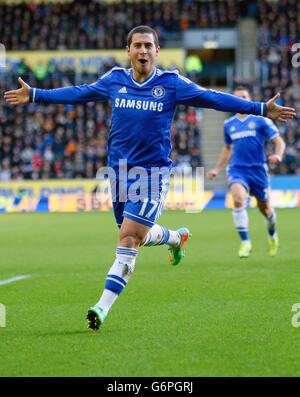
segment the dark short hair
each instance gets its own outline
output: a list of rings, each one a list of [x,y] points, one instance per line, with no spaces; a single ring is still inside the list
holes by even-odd
[[[233,90],[233,92],[238,91],[247,91],[251,97],[251,91],[249,87],[245,85],[237,85]]]
[[[158,35],[157,34],[155,30],[150,27],[146,25],[139,25],[131,30],[128,34],[127,39],[127,46],[130,47],[132,40],[132,38],[135,33],[149,33],[153,35],[155,46],[158,47],[159,45]]]

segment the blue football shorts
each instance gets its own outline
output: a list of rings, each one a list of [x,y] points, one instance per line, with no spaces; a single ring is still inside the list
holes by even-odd
[[[255,197],[259,200],[265,202],[269,200],[270,190],[270,177],[268,173],[268,167],[266,163],[262,166],[245,167],[241,166],[228,166],[227,170],[228,182],[228,188],[234,183],[239,183],[244,186],[250,195]]]
[[[111,189],[114,214],[118,227],[121,227],[124,217],[128,218],[142,224],[152,227],[163,212],[164,202],[167,196],[169,189],[170,173],[169,169],[161,174],[144,170],[143,175],[137,178],[131,179],[127,177],[122,179],[118,176],[115,178],[110,178]]]

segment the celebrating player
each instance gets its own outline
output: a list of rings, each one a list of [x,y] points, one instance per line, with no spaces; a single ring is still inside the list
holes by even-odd
[[[14,105],[32,102],[44,104],[50,103],[75,104],[110,99],[112,104],[111,130],[108,139],[108,164],[114,171],[114,179],[123,191],[116,190],[113,204],[116,220],[120,230],[115,260],[107,275],[104,290],[98,303],[88,310],[87,316],[90,328],[98,329],[103,322],[109,310],[128,282],[134,270],[138,250],[141,245],[148,246],[163,244],[169,244],[171,264],[178,264],[183,255],[183,245],[189,237],[189,231],[185,228],[178,231],[171,231],[156,224],[157,219],[161,215],[168,186],[171,164],[170,156],[171,149],[170,127],[177,103],[220,110],[265,116],[282,121],[295,116],[295,109],[278,106],[275,102],[276,96],[266,103],[252,102],[231,95],[202,88],[175,71],[164,71],[155,67],[155,61],[160,49],[156,32],[148,26],[139,26],[129,31],[126,50],[131,62],[131,68],[114,67],[93,84],[49,90],[31,88],[19,78],[21,89],[5,92],[6,101]],[[148,189],[148,194],[140,200],[120,200],[121,193],[129,190],[133,182],[129,177],[123,184],[119,169],[120,162],[126,162],[128,175],[133,168],[146,170],[148,176],[145,185],[150,186],[154,175],[151,170],[164,169],[164,175],[159,181],[157,189]]]
[[[246,209],[246,201],[249,194],[256,197],[259,210],[263,214],[265,223],[268,231],[269,251],[269,256],[275,256],[277,252],[279,241],[276,229],[276,214],[270,203],[269,192],[270,188],[267,161],[264,151],[264,145],[266,137],[275,143],[275,153],[268,157],[268,161],[272,164],[280,163],[285,149],[285,144],[279,134],[278,129],[270,119],[258,116],[237,113],[237,114],[224,121],[224,136],[225,144],[214,169],[207,172],[207,177],[212,180],[228,162],[231,159],[230,165],[227,170],[228,176],[228,183],[233,199],[233,206],[232,211],[234,224],[242,241],[238,253],[239,257],[243,258],[249,256],[252,248],[252,245],[249,237],[248,216]],[[234,95],[247,100],[251,100],[249,90],[243,86],[239,86],[234,90]]]

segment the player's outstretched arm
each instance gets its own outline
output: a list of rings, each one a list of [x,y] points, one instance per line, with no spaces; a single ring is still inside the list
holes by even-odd
[[[54,104],[76,104],[99,101],[105,100],[109,98],[108,87],[107,83],[101,78],[96,83],[90,84],[86,84],[79,86],[72,86],[46,90],[47,89],[32,88],[19,77],[20,89],[8,91],[4,93],[4,97],[7,102],[12,105],[27,104],[25,103],[31,102],[45,104],[51,103]]]
[[[206,108],[211,108],[219,111],[246,114],[250,114],[267,117],[273,120],[284,122],[288,119],[293,119],[296,115],[295,109],[278,105],[276,102],[280,95],[279,93],[267,102],[255,102],[246,100],[224,92],[207,89],[196,84],[180,75],[178,75],[176,86],[176,104],[185,104],[191,106]]]
[[[210,170],[206,173],[207,179],[208,177],[211,181],[212,180],[215,178],[225,165],[226,164],[227,164],[231,157],[232,151],[232,146],[230,145],[225,145],[222,150],[221,152],[218,160],[215,167],[211,170]]]
[[[7,102],[12,105],[16,105],[29,103],[30,99],[30,88],[32,88],[19,77],[18,80],[21,86],[21,88],[14,90],[8,91],[4,93],[4,97],[6,101]]]
[[[281,122],[286,122],[288,118],[289,119],[293,119],[296,115],[295,109],[293,108],[281,106],[277,104],[276,105],[276,100],[278,100],[280,96],[280,94],[278,93],[266,103],[266,116],[271,119],[274,120]]]

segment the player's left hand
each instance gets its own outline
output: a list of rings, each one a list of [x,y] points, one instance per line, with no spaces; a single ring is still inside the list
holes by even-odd
[[[280,155],[274,154],[269,156],[268,157],[268,162],[272,164],[277,164],[281,162],[282,161],[282,157]]]
[[[266,103],[267,108],[266,115],[268,118],[281,122],[286,122],[288,118],[289,119],[293,119],[296,115],[295,109],[293,108],[281,106],[277,104],[276,105],[276,100],[278,100],[280,96],[280,93],[278,93]]]

